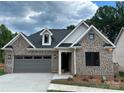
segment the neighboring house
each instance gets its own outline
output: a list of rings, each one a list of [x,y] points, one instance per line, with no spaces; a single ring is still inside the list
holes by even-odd
[[[113,53],[113,58],[114,62],[119,64],[119,69],[120,71],[124,71],[124,32],[123,34],[124,30],[124,28],[123,26],[119,33],[115,41],[116,48],[115,49]]]
[[[76,27],[73,31],[69,31],[66,29],[48,29],[46,28],[29,36],[27,36],[22,33],[20,33],[7,44],[2,48],[5,52],[5,72],[10,73],[15,72],[13,73],[26,72],[54,72],[60,74],[66,73],[67,72],[74,75],[74,74],[81,75],[100,75],[113,76],[114,72],[113,70],[112,51],[115,47],[115,45],[103,35],[100,31],[96,29],[93,25],[89,26],[83,21],[81,21]]]

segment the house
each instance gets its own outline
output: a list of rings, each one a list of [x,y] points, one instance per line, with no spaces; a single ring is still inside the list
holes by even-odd
[[[116,47],[114,51],[113,52],[113,61],[119,64],[119,69],[120,71],[124,71],[124,47],[123,49],[124,43],[124,32],[123,34],[124,30],[124,27],[122,27],[114,43],[115,43]]]
[[[20,33],[16,36],[8,43],[2,48],[5,52],[5,71],[8,73],[33,72],[32,73],[34,72],[55,73],[61,74],[65,73],[69,73],[75,75],[75,74],[80,75],[98,75],[113,76],[113,69],[112,52],[115,47],[115,45],[109,40],[95,27],[93,25],[89,26],[83,21],[82,21],[71,31],[66,30],[68,29],[50,29],[46,28],[29,36],[27,36],[22,33]]]

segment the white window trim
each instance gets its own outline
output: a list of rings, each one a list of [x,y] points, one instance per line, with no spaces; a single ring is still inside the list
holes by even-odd
[[[51,45],[51,35],[49,34],[48,33],[49,37],[48,43],[45,43],[45,37],[43,37],[47,34],[43,34],[42,37],[42,45]]]
[[[52,40],[51,36],[53,35],[51,31],[47,28],[46,28],[39,34],[42,35],[42,45],[51,45]],[[45,34],[46,30],[48,33],[47,33],[49,36],[49,42],[47,43],[44,42],[45,38],[44,37],[46,33]]]

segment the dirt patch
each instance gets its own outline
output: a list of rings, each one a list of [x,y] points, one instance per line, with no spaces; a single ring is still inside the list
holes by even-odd
[[[4,69],[4,64],[0,63],[0,69]]]

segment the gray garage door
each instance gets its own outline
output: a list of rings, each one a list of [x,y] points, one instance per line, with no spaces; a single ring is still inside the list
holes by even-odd
[[[51,56],[49,55],[46,55],[42,56],[15,56],[14,59],[14,72],[19,73],[20,72],[25,73],[28,72],[26,73],[30,72],[32,73],[35,72],[33,73],[45,72],[43,73],[47,72],[45,73],[51,72]]]

